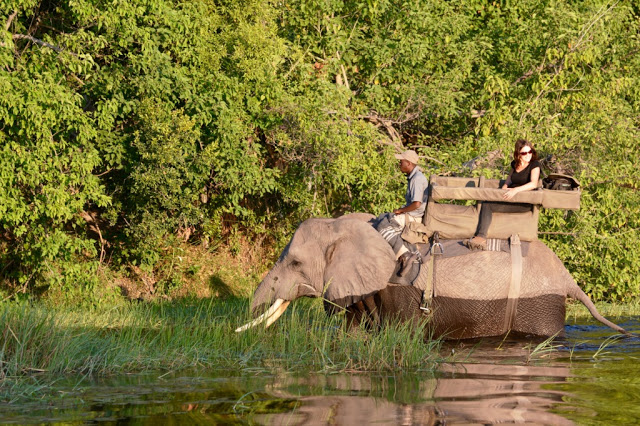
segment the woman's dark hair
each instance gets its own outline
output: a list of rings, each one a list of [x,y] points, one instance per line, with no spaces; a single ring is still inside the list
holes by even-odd
[[[530,162],[538,161],[538,156],[536,151],[531,142],[525,139],[518,139],[515,143],[514,155],[515,167],[519,166],[521,161],[520,151],[525,147],[529,147],[532,152],[532,157]]]

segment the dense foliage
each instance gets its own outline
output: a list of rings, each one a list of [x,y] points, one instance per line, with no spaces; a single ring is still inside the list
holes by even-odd
[[[67,1],[3,0],[0,15],[0,267],[6,295],[54,287],[71,294],[98,287],[97,269],[135,266],[151,272],[178,240],[215,246],[237,235],[267,235],[269,243],[279,245],[300,220],[315,215],[335,215],[349,211],[387,212],[402,199],[404,181],[391,154],[411,146],[423,156],[428,173],[503,176],[509,164],[514,138],[528,137],[545,157],[548,170],[574,174],[583,186],[582,208],[579,212],[546,211],[540,224],[545,240],[565,262],[581,286],[597,299],[629,300],[640,290],[640,254],[635,250],[640,228],[639,175],[635,168],[640,117],[640,5],[633,1],[537,1],[342,0],[205,0],[189,2],[166,0],[71,0]]]

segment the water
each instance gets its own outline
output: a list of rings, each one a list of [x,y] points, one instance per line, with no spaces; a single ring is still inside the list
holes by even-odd
[[[388,374],[293,374],[255,369],[236,372],[193,371],[164,374],[121,376],[107,379],[67,378],[55,383],[45,399],[26,403],[0,405],[0,422],[20,424],[134,424],[139,425],[172,424],[306,424],[313,425],[394,424],[486,424],[493,423],[578,424],[635,424],[640,422],[640,376],[637,364],[640,353],[640,338],[608,339],[612,334],[610,330],[597,324],[574,324],[566,327],[566,339],[549,342],[526,342],[491,340],[457,342],[444,345],[443,351],[452,361],[441,365],[436,373]],[[640,318],[633,318],[619,324],[628,330],[640,331]]]

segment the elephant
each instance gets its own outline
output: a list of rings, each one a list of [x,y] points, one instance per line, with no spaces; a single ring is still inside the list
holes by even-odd
[[[625,330],[600,315],[591,300],[579,287],[556,254],[539,240],[528,243],[527,255],[522,257],[522,276],[518,298],[509,298],[512,271],[510,253],[491,251],[471,251],[465,255],[439,259],[434,265],[433,296],[430,300],[430,312],[427,316],[421,308],[423,292],[413,285],[390,283],[397,266],[394,252],[387,242],[371,225],[373,214],[352,214],[336,218],[311,218],[302,222],[275,264],[256,289],[251,305],[252,314],[258,318],[238,329],[238,333],[265,321],[268,327],[284,312],[291,301],[303,297],[323,297],[329,314],[343,308],[351,325],[357,325],[361,320],[378,327],[393,318],[403,321],[421,321],[428,318],[427,331],[431,336],[449,339],[461,339],[509,335],[550,337],[564,333],[566,296],[581,301],[596,319],[620,333],[627,334]],[[506,311],[516,305],[506,329],[505,324]]]

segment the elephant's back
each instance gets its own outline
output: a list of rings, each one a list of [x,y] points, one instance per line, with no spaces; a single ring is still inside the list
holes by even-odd
[[[434,297],[446,297],[458,299],[483,299],[499,299],[507,296],[509,288],[504,285],[509,282],[511,275],[511,269],[509,264],[510,254],[501,252],[478,251],[466,255],[439,259],[435,260],[434,291]]]
[[[519,269],[514,270],[511,253],[483,251],[471,253],[467,255],[436,260],[433,304],[434,314],[433,326],[436,334],[459,339],[465,338],[501,335],[509,331],[542,336],[549,336],[562,331],[565,317],[565,299],[568,280],[572,281],[570,274],[554,253],[541,242],[532,242],[522,263],[522,273],[519,281],[512,285]]]
[[[518,271],[514,266],[511,253],[499,251],[475,251],[465,255],[439,259],[435,263],[434,296],[476,300],[492,300],[505,299],[509,296],[511,284]],[[540,241],[530,242],[526,257],[522,258],[521,282],[518,293],[519,297],[537,297],[550,294],[566,296],[566,283],[572,281],[571,276],[554,252]]]

